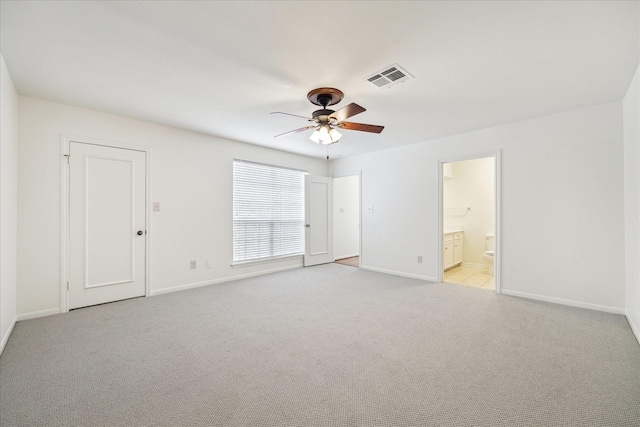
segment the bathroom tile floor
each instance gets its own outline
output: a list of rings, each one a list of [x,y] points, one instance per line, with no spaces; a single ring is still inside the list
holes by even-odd
[[[462,266],[462,265],[450,269],[444,272],[444,282],[449,283],[453,283],[467,286],[493,290],[495,289],[494,280],[494,276],[488,273],[488,268]]]
[[[333,262],[340,264],[355,267],[359,267],[359,256],[353,256],[355,257],[351,257],[339,259],[338,259]]]

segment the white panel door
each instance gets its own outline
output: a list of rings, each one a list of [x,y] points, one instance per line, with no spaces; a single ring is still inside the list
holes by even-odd
[[[332,227],[332,178],[312,176],[307,175],[305,178],[305,225],[306,229],[305,238],[305,248],[304,265],[309,266],[333,262],[332,249],[333,246],[332,237],[333,232]]]
[[[145,210],[146,172],[146,153],[139,151],[80,143],[70,142],[69,164],[69,309],[77,308],[145,295],[146,214]]]

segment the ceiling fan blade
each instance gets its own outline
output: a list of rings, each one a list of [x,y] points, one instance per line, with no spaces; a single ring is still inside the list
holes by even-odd
[[[312,119],[307,117],[302,116],[288,113],[282,112],[272,112],[269,114],[276,114],[288,116],[290,117],[303,119],[309,121],[313,120]]]
[[[343,129],[361,131],[375,133],[381,133],[384,128],[384,126],[366,124],[349,122],[340,122],[337,126]]]
[[[366,111],[366,109],[355,103],[352,103],[329,115],[329,118],[333,118],[340,122],[346,119],[362,112]]]
[[[277,135],[274,136],[274,138],[276,138],[291,134],[302,132],[308,129],[314,128],[317,126],[308,126],[304,127],[290,131]]]

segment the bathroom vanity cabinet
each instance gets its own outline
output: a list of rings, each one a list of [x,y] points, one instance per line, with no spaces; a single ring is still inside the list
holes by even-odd
[[[445,230],[443,238],[443,262],[444,270],[446,270],[459,265],[462,263],[463,243],[463,231],[459,230]]]

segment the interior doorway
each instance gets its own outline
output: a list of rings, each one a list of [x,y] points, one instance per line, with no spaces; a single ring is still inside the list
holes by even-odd
[[[124,299],[149,295],[151,257],[147,239],[151,226],[149,209],[150,197],[150,180],[148,164],[151,150],[145,147],[84,137],[68,137],[63,135],[61,141],[61,245],[62,255],[60,261],[60,312],[65,313],[72,309]]]
[[[360,204],[360,173],[333,178],[333,245],[334,261],[341,264],[356,267],[360,267],[361,263],[361,230],[360,223],[361,219]]]
[[[305,175],[305,241],[304,266],[307,267],[321,264],[330,263],[334,260],[333,255],[333,248],[332,237],[333,239],[332,224],[333,180],[329,177]]]
[[[499,292],[499,274],[500,270],[499,233],[499,152],[483,155],[463,156],[440,160],[440,255],[440,281]]]
[[[63,291],[64,301],[63,310],[78,308],[146,295],[146,275],[147,256],[146,243],[147,223],[146,200],[147,186],[146,151],[90,143],[85,141],[69,141],[66,145],[66,182],[63,186],[67,210],[63,216],[68,227],[65,244],[68,259],[66,287]]]

